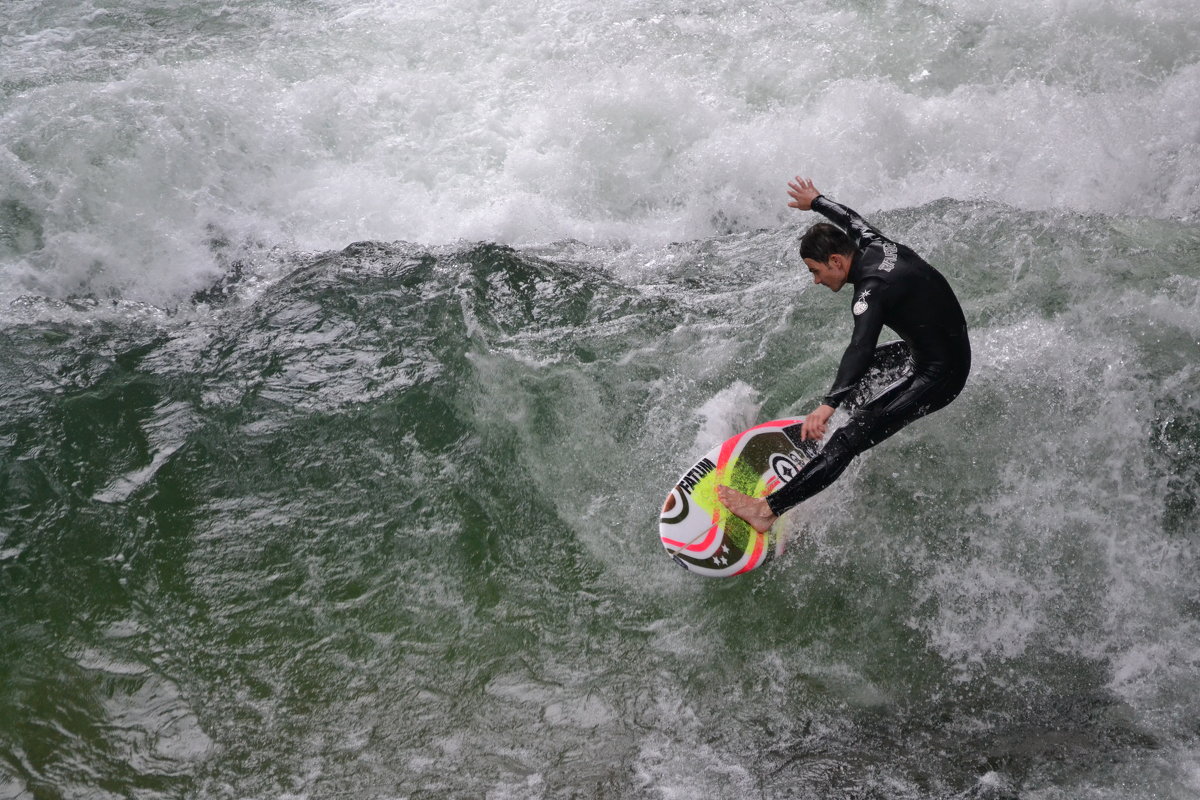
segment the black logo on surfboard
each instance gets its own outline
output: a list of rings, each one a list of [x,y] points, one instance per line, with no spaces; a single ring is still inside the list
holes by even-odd
[[[684,475],[678,485],[682,495],[683,492],[690,493],[703,478],[707,474],[716,469],[716,465],[708,458],[704,458]]]
[[[779,479],[785,483],[789,482],[798,474],[799,469],[791,458],[784,454],[775,454],[772,458],[770,464],[772,470]]]

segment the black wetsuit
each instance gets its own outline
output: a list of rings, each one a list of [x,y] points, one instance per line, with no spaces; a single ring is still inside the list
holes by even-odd
[[[882,328],[885,324],[906,340],[914,361],[914,373],[889,387],[853,412],[849,421],[832,434],[827,444],[790,482],[766,498],[774,514],[780,514],[830,485],[857,455],[884,440],[909,423],[950,403],[961,391],[969,374],[971,355],[964,314],[947,280],[909,248],[886,238],[852,210],[819,195],[811,208],[846,230],[857,246],[847,281],[854,286],[853,304],[854,328],[850,344],[841,361],[833,387],[823,402],[836,408],[852,391],[869,367]]]

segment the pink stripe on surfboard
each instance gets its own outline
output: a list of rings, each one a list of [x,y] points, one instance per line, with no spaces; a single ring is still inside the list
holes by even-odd
[[[766,427],[784,427],[801,422],[802,420],[788,419],[790,420],[776,420],[763,423],[744,432],[737,437],[728,441],[722,446],[717,465],[718,474],[727,464],[735,447],[746,435]],[[749,562],[744,567],[734,574],[741,574],[755,568],[759,565],[764,554],[764,536],[756,532],[755,543]],[[720,506],[713,516],[714,525],[718,524]]]
[[[712,543],[719,527],[715,524],[707,531],[706,537],[703,542],[690,544],[682,542],[678,542],[664,537],[660,537],[664,543],[670,546],[677,547],[691,551],[702,551],[709,547]]]

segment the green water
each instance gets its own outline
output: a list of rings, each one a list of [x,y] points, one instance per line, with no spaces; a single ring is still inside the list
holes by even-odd
[[[677,472],[740,420],[804,413],[826,389],[849,331],[848,298],[812,289],[788,253],[792,229],[698,241],[641,255],[570,244],[535,249],[360,244],[330,255],[287,257],[278,283],[231,287],[228,301],[162,309],[108,301],[24,299],[0,333],[0,798],[349,797],[1187,798],[1200,791],[1197,542],[1200,429],[1200,233],[1187,224],[1131,218],[1027,215],[1002,206],[944,202],[883,215],[878,224],[943,268],[965,303],[977,362],[962,398],[861,458],[838,484],[789,518],[795,539],[784,558],[741,578],[712,582],[679,571],[656,542],[657,507]]]

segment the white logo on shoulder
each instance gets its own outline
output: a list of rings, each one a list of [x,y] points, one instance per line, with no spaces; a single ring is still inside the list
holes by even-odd
[[[859,295],[852,307],[853,314],[857,316],[867,311],[868,305],[866,301],[872,290],[867,289]]]
[[[883,259],[878,268],[884,272],[889,272],[895,267],[898,254],[898,249],[895,243],[889,242],[884,242],[882,247],[883,249]]]

